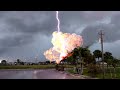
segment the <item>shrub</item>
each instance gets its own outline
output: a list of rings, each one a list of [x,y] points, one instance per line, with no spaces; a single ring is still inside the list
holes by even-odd
[[[90,76],[94,77],[98,74],[102,72],[102,71],[99,66],[98,66],[95,64],[92,64],[88,65],[88,72],[90,75]]]

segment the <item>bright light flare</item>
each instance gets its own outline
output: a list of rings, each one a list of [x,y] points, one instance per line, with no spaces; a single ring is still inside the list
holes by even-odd
[[[56,18],[58,22],[57,28],[58,30],[59,33],[60,31],[60,24],[59,15],[58,17],[59,13],[60,12],[56,11]]]
[[[83,45],[83,41],[82,36],[78,35],[77,36],[74,32],[73,34],[67,33],[62,33],[60,30],[60,21],[58,16],[59,12],[57,10],[56,12],[56,18],[58,22],[57,29],[58,30],[52,33],[53,37],[51,41],[51,42],[53,45],[53,47],[48,50],[44,52],[44,56],[47,57],[45,58],[51,61],[56,61],[57,64],[59,64],[62,59],[63,61],[63,59],[68,57],[72,55],[72,50],[75,50],[73,49]]]
[[[53,32],[53,37],[51,42],[53,45],[54,46],[45,52],[44,53],[44,54],[46,58],[47,59],[51,61],[56,61],[58,63],[62,60],[63,60],[64,57],[69,56],[69,52],[70,54],[74,49],[75,48],[80,47],[78,46],[82,46],[83,42],[83,40],[81,36],[79,35],[77,35],[73,33],[73,34],[68,33],[56,32],[57,31]]]

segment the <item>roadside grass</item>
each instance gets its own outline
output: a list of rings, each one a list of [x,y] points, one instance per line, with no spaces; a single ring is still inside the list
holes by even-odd
[[[117,67],[115,71],[114,72],[114,68],[110,67],[112,68],[107,69],[106,67],[105,72],[105,79],[120,79],[120,67]],[[103,78],[103,74],[101,73],[102,74],[98,74],[97,77],[101,79]]]
[[[66,71],[72,74],[75,74],[76,73],[73,68],[69,69]]]
[[[0,69],[43,69],[54,68],[56,66],[52,65],[12,65],[10,66],[0,66]]]
[[[50,65],[52,64],[48,65],[5,65],[7,66],[0,65],[0,69],[51,69],[55,68],[55,65]],[[74,66],[70,65],[64,65],[65,68],[72,68]]]
[[[104,79],[120,79],[120,67],[117,67],[114,73],[114,68],[110,67],[112,68],[107,69],[106,67],[105,72],[105,78]],[[88,73],[88,69],[86,68],[84,68],[83,73],[83,75],[88,76],[92,77],[91,76],[91,75],[92,74]],[[102,79],[103,79],[103,74],[104,73],[98,73],[100,74],[96,74],[95,78]],[[73,69],[72,67],[71,69],[67,70],[69,73],[74,74],[76,73]],[[110,72],[111,70],[111,74]]]
[[[62,65],[66,68],[73,68],[75,66],[73,65]]]

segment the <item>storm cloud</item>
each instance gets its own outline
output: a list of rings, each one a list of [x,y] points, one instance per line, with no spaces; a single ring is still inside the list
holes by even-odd
[[[41,60],[45,60],[43,53],[45,51],[51,47],[52,47],[51,40],[52,36],[52,32],[56,31],[57,29],[57,21],[55,15],[55,11],[0,11],[0,57],[3,58],[10,57],[14,57],[24,59],[22,58],[27,58],[27,60],[35,60],[34,58],[37,54],[39,62]],[[117,56],[119,56],[119,50],[115,52],[114,48],[116,48],[114,43],[117,43],[117,45],[120,45],[119,41],[120,39],[120,29],[119,31],[120,25],[120,12],[116,11],[60,11],[59,13],[60,23],[61,21],[60,26],[62,32],[71,33],[75,33],[79,35],[82,35],[84,40],[84,45],[90,45],[95,48],[91,49],[92,50],[97,49],[97,42],[99,37],[98,33],[101,28],[104,32],[104,38],[105,46],[105,50],[109,50],[110,49],[113,54]]]
[[[97,39],[98,41],[99,36],[100,37],[98,33],[101,31],[99,30],[103,30],[104,36],[103,35],[104,39],[104,42],[109,42],[107,43],[112,42],[119,40],[120,40],[120,28],[119,30],[120,26],[120,13],[119,16],[118,14],[116,18],[116,15],[113,15],[110,20],[110,22],[106,24],[107,23],[100,23],[96,25],[90,25],[85,28],[82,32],[81,35],[83,36],[84,40],[84,44],[86,45],[90,45],[94,44]]]

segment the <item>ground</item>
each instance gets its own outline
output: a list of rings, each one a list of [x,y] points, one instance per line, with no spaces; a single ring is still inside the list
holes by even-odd
[[[58,71],[54,69],[42,69],[38,70],[0,70],[0,79],[84,79],[84,78],[79,76],[78,78],[78,76],[74,76],[63,71]]]

